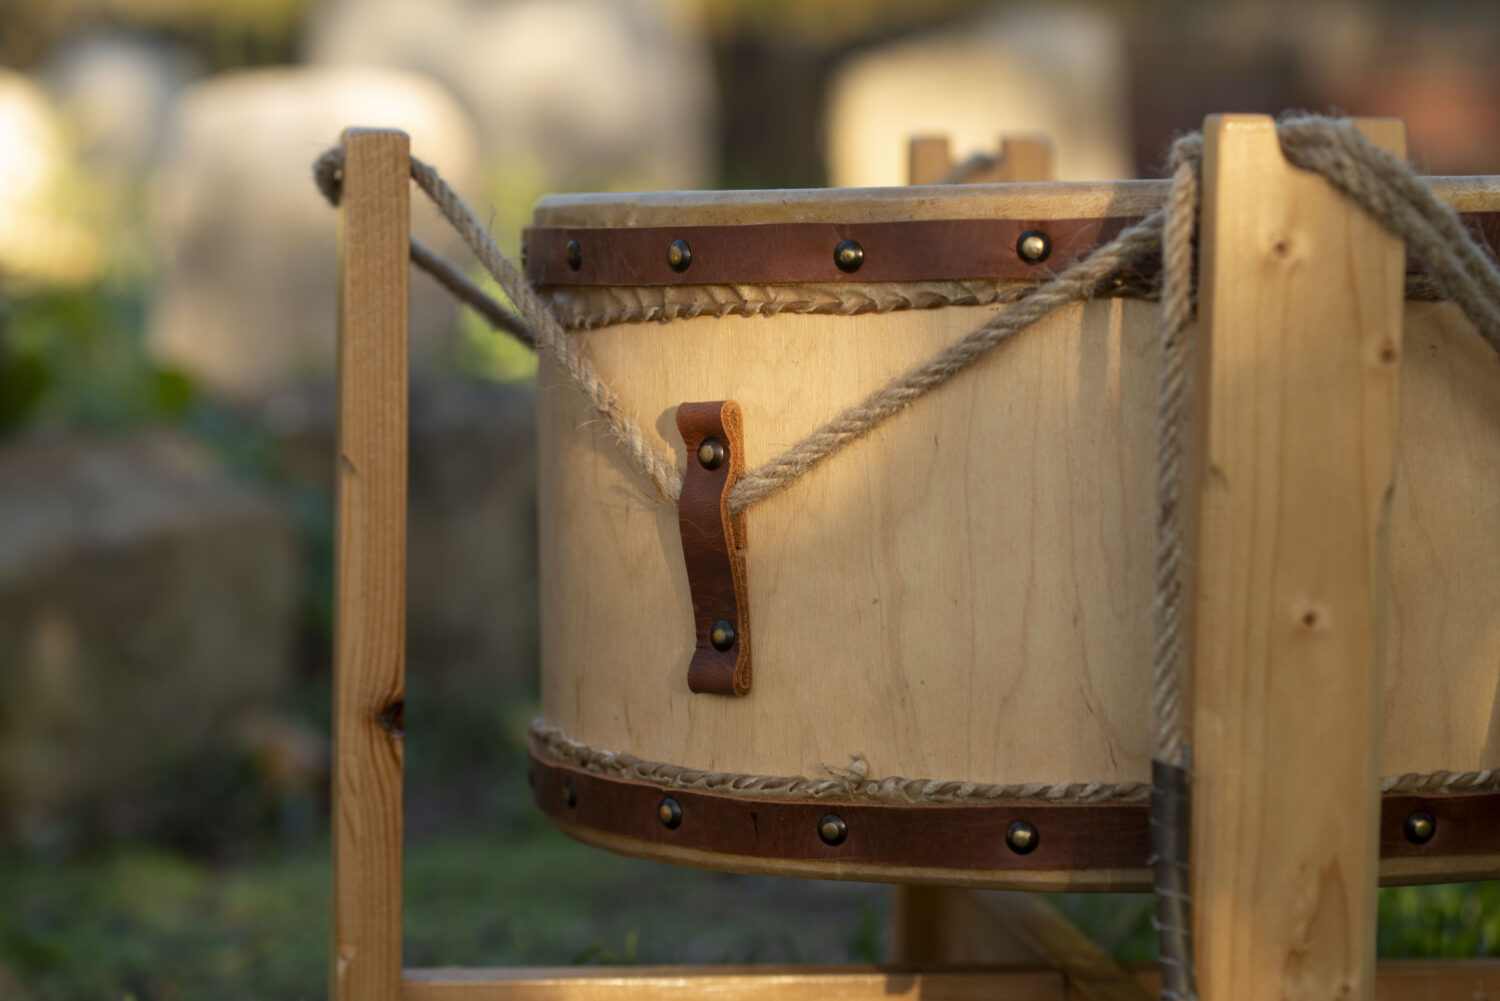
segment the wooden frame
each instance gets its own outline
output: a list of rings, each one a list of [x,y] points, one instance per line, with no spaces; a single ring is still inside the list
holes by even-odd
[[[1376,773],[1384,517],[1391,475],[1396,375],[1400,364],[1402,250],[1317,178],[1286,166],[1268,117],[1227,115],[1206,123],[1198,450],[1218,473],[1198,486],[1194,601],[1197,665],[1192,694],[1198,795],[1193,840],[1201,994],[1205,999],[1477,997],[1500,988],[1500,961],[1374,963]],[[402,811],[409,213],[409,143],[399,131],[351,130],[346,133],[340,240],[338,499],[333,802],[334,902],[329,994],[339,1001],[631,1001],[636,998],[878,998],[1141,999],[1160,985],[1154,968],[1121,968],[1037,897],[910,886],[896,895],[896,967],[415,970],[401,969]],[[1268,719],[1299,719],[1332,700],[1353,710],[1298,723],[1291,741],[1265,739]],[[1337,538],[1336,560],[1298,561],[1306,539]],[[1399,125],[1375,122],[1366,129],[1387,148],[1403,148]],[[1356,421],[1318,420],[1339,406],[1354,406]],[[1318,433],[1276,437],[1286,422]],[[1273,527],[1280,542],[1264,553],[1258,542]]]

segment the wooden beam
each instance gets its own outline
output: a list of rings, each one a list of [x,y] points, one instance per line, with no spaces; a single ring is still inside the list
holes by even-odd
[[[1001,136],[998,146],[998,153],[984,162],[973,164],[960,183],[1003,183],[1052,181],[1054,174],[1054,151],[1051,141],[1044,135]],[[909,141],[908,162],[908,185],[933,185],[945,183],[955,166],[948,137],[914,137]]]
[[[344,136],[345,162],[339,224],[340,268],[339,285],[336,587],[334,671],[333,850],[334,907],[330,994],[339,1001],[393,1001],[401,996],[402,807],[408,347],[409,141],[403,132],[350,129]]]
[[[1402,325],[1404,248],[1320,177],[1287,165],[1268,116],[1212,116],[1205,124],[1196,426],[1198,485],[1194,596],[1192,870],[1198,985],[1203,1001],[1369,999],[1374,991],[1378,783],[1386,519],[1392,482]],[[1383,147],[1404,154],[1404,130],[1397,121],[1362,126]]]
[[[581,967],[540,969],[419,969],[406,971],[405,1001],[700,1001],[890,1001],[903,998],[926,1001],[1073,1001],[1064,977],[1056,971],[999,968],[915,970],[878,967]],[[1500,959],[1433,961],[1388,961],[1379,965],[1376,981],[1376,1001],[1469,1001],[1500,996]],[[1128,970],[1145,991],[1155,992],[1161,980],[1155,965],[1135,965]]]
[[[1063,974],[1068,990],[1068,997],[1077,1001],[1154,1001],[1154,995],[1140,986],[1135,978],[1100,949],[1097,944],[1041,895],[1014,891],[992,892],[972,891],[973,902],[988,914],[990,921],[1035,952],[1048,965]]]
[[[894,885],[892,889],[891,906],[892,962],[904,965],[923,966],[946,963],[1022,966],[1041,966],[1046,964],[1037,952],[1015,935],[1009,923],[996,918],[993,906],[979,892],[953,887]]]
[[[999,971],[987,970],[928,971],[874,967],[709,967],[409,970],[406,974],[406,1001],[703,1001],[898,1001],[1066,1001],[1062,975],[1046,970]]]

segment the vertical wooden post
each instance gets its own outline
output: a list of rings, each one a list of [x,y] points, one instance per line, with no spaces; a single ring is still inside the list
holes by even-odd
[[[1049,181],[1053,179],[1054,150],[1051,142],[1045,135],[1000,136],[995,160],[987,168],[976,170],[963,183],[987,183]],[[942,183],[954,166],[949,138],[945,136],[913,137],[909,142],[908,157],[908,185],[929,185]]]
[[[345,164],[339,222],[340,270],[339,283],[336,592],[334,671],[333,852],[334,910],[330,995],[339,1001],[393,1001],[401,995],[402,812],[408,364],[409,140],[403,132],[350,129],[344,135]]]
[[[1194,603],[1192,878],[1199,991],[1203,999],[1371,999],[1374,985],[1379,749],[1386,520],[1392,480],[1403,299],[1404,248],[1321,178],[1285,162],[1270,117],[1212,116],[1205,125],[1196,427],[1198,479]],[[1404,154],[1404,126],[1388,121],[1360,125],[1380,146]]]

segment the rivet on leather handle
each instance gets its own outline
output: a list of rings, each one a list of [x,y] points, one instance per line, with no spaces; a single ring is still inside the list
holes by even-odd
[[[751,664],[747,586],[743,550],[746,542],[743,516],[733,518],[729,512],[729,492],[745,470],[741,411],[734,401],[683,403],[677,408],[676,421],[686,447],[686,468],[678,506],[680,534],[694,614],[696,645],[688,670],[688,686],[693,693],[744,696],[751,686]]]

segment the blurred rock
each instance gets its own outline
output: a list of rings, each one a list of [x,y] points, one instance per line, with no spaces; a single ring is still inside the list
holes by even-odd
[[[162,774],[185,768],[211,750],[239,750],[228,727],[243,712],[270,703],[289,681],[294,633],[297,567],[291,531],[274,502],[226,478],[199,447],[175,435],[158,434],[126,439],[46,438],[11,444],[0,450],[0,652],[0,816],[12,835],[36,839],[55,821],[82,816],[126,832],[157,810],[147,797]]]
[[[1126,43],[1123,33],[1106,10],[1070,5],[1008,6],[962,27],[934,32],[857,55],[839,70],[831,86],[827,122],[830,183],[835,186],[885,186],[906,184],[907,140],[918,135],[951,135],[955,162],[977,152],[994,152],[998,137],[1006,133],[1044,133],[1053,141],[1059,180],[1113,179],[1132,176]]]
[[[442,686],[461,687],[468,681],[533,679],[537,661],[536,467],[534,389],[450,378],[419,380],[412,387],[409,465],[407,649],[411,670]],[[331,492],[335,450],[334,394],[330,386],[284,392],[267,404],[267,423],[279,440],[286,471],[293,479]]]
[[[183,51],[163,41],[134,35],[99,33],[70,38],[50,54],[39,73],[73,132],[81,154],[91,167],[124,177],[135,175],[153,161],[162,141],[168,109],[172,96],[196,74],[193,60]]]
[[[204,380],[212,389],[236,399],[259,399],[288,385],[329,375],[333,371],[336,324],[336,217],[312,185],[311,162],[350,125],[391,126],[410,132],[414,154],[437,167],[460,194],[476,200],[477,151],[471,124],[462,109],[440,85],[409,73],[356,69],[276,69],[236,73],[186,87],[173,107],[153,200],[156,231],[166,263],[150,324],[150,344],[158,358]],[[413,367],[436,366],[457,311],[450,297],[423,277],[412,280]],[[445,223],[413,191],[413,233],[443,253],[458,255],[458,242]]]
[[[47,95],[26,77],[0,67],[0,276],[46,282],[81,283],[93,277],[101,267],[102,251],[96,238],[79,216],[79,180],[74,169],[74,151]]]
[[[713,175],[714,73],[700,5],[688,0],[429,0],[418,5],[401,0],[329,0],[314,13],[309,31],[308,58],[313,63],[390,65],[420,71],[446,83],[476,115],[489,159],[511,173],[539,175],[554,190],[613,188],[651,189],[701,187]]]

